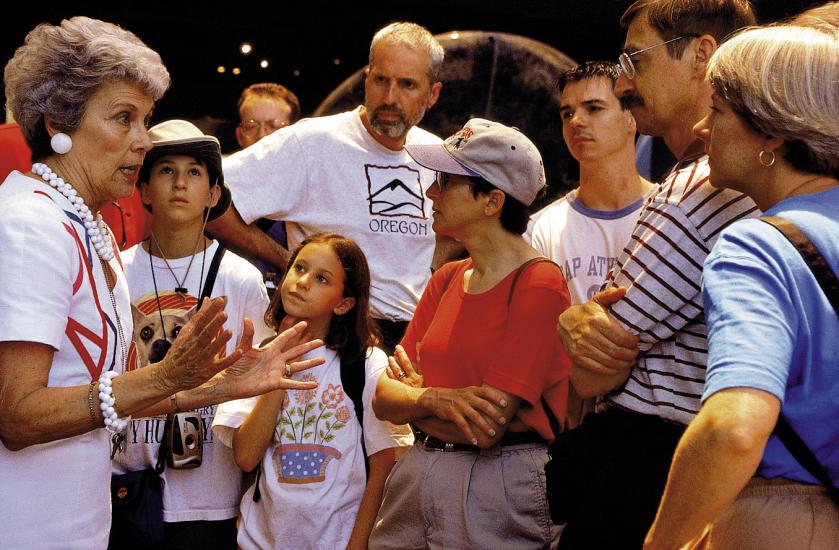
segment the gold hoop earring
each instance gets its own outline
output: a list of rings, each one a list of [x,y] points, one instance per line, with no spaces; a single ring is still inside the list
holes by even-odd
[[[768,154],[772,156],[767,163],[764,159],[764,155],[766,155],[767,151],[761,150],[759,154],[759,161],[762,166],[767,167],[772,167],[776,161],[776,157],[774,151],[769,151],[768,150]]]

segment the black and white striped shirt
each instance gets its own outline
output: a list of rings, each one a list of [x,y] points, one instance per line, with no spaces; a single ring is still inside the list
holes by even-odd
[[[680,161],[648,201],[627,245],[606,282],[606,286],[624,286],[628,288],[625,297],[611,307],[611,313],[627,330],[639,336],[641,354],[625,385],[606,396],[605,403],[687,424],[698,411],[704,384],[707,356],[707,331],[704,319],[701,289],[703,263],[722,229],[739,219],[757,216],[760,212],[752,200],[741,193],[727,189],[717,189],[709,184],[708,156]]]

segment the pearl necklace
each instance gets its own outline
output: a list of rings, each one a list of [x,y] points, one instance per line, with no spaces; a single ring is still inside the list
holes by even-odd
[[[86,229],[97,255],[106,262],[114,258],[114,252],[108,229],[99,212],[95,220],[90,210],[76,190],[55,173],[50,167],[43,163],[33,163],[32,171],[57,190],[71,202],[79,215]]]

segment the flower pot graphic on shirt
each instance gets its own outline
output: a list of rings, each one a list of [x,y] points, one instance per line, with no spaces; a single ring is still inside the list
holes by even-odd
[[[327,445],[336,438],[336,433],[344,428],[353,415],[345,403],[345,396],[342,385],[325,384],[325,387],[307,390],[293,390],[286,394],[274,432],[275,448],[271,455],[277,472],[278,482],[298,484],[317,483],[325,480],[328,463],[333,459],[340,459],[342,455],[337,449]],[[299,379],[316,381],[315,376],[304,375]],[[319,399],[317,394],[320,389]]]
[[[336,449],[327,446],[315,444],[305,444],[291,443],[277,446],[272,455],[278,476],[278,482],[283,483],[298,484],[315,483],[324,481],[326,477],[326,466],[332,458],[341,459],[341,453]]]

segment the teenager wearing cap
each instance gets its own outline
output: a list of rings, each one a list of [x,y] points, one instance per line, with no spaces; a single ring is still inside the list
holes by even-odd
[[[521,237],[528,220],[527,208],[545,185],[541,156],[531,141],[518,130],[484,119],[473,119],[442,144],[405,146],[416,162],[439,173],[426,194],[433,202],[433,231],[462,242],[470,258],[445,265],[434,274],[390,366],[389,376],[380,379],[373,403],[377,416],[394,423],[413,423],[416,445],[393,467],[370,543],[370,548],[469,548],[550,547],[559,533],[549,518],[545,496],[544,465],[548,459],[545,442],[554,436],[543,402],[562,423],[565,414],[570,362],[553,334],[552,322],[571,302],[560,268],[539,256]]]
[[[134,338],[140,367],[160,361],[182,325],[194,312],[202,294],[226,297],[227,327],[233,332],[227,351],[240,338],[244,319],[251,319],[254,329],[254,341],[259,342],[273,333],[262,320],[269,301],[259,271],[245,260],[204,236],[204,225],[227,207],[231,196],[223,180],[219,142],[215,137],[205,135],[190,122],[172,119],[148,130],[154,146],[144,159],[138,182],[142,202],[151,213],[151,237],[122,253],[134,321]],[[165,524],[165,547],[236,548],[236,519],[241,488],[241,472],[234,462],[230,447],[214,441],[211,427],[217,403],[234,398],[217,383],[180,393],[133,418],[124,447],[114,458],[114,473],[153,467],[157,463],[167,413],[193,410],[201,415],[203,438],[203,460],[197,469],[180,470],[166,467],[163,472],[163,517]],[[115,514],[111,542],[113,548],[130,546]],[[220,262],[215,270],[213,260],[220,254]]]

